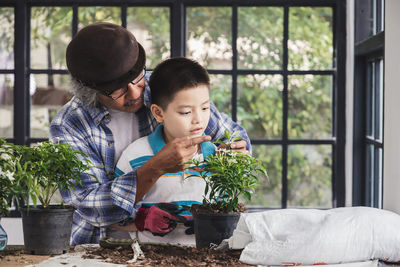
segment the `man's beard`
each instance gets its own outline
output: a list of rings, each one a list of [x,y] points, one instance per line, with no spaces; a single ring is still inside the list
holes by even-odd
[[[128,107],[134,105],[138,102],[142,100],[143,102],[144,98],[144,89],[141,94],[138,98],[134,99],[131,100],[124,104],[125,107]]]

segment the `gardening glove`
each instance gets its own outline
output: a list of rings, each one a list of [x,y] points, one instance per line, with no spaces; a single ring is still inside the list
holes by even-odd
[[[151,232],[155,236],[163,236],[174,230],[179,222],[186,223],[186,218],[177,214],[179,211],[179,206],[175,204],[171,203],[159,203],[147,208],[140,208],[136,215],[135,224],[139,232],[146,230]]]
[[[184,221],[183,222],[184,226],[188,228],[185,230],[185,234],[189,235],[194,234],[194,225],[193,216],[191,212],[190,211],[191,206],[185,205],[181,205],[174,203],[160,203],[156,205],[165,210],[168,210],[168,212],[176,214],[184,218],[186,220]]]

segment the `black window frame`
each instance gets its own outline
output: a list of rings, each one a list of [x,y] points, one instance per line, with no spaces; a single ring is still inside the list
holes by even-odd
[[[287,208],[288,186],[287,172],[288,166],[288,145],[330,145],[332,149],[332,207],[340,207],[345,206],[345,146],[346,120],[345,116],[346,72],[346,1],[337,0],[189,0],[115,0],[111,2],[107,0],[24,0],[7,0],[2,2],[0,6],[9,6],[15,8],[15,36],[14,52],[15,68],[11,73],[15,73],[14,98],[14,138],[8,138],[7,140],[17,144],[25,145],[46,140],[46,138],[30,138],[30,99],[28,87],[30,74],[68,74],[68,70],[30,69],[30,20],[31,8],[37,6],[68,6],[73,8],[72,33],[76,34],[78,27],[78,6],[106,6],[121,7],[121,24],[126,28],[127,8],[137,6],[156,7],[170,7],[170,26],[171,57],[186,55],[186,8],[204,6],[232,7],[232,47],[233,51],[232,70],[209,70],[209,74],[227,74],[232,75],[232,119],[237,121],[237,75],[254,74],[282,74],[284,86],[283,95],[283,133],[281,139],[261,139],[251,140],[253,145],[280,145],[282,149],[282,199],[281,208]],[[284,8],[284,28],[283,69],[278,71],[258,70],[237,70],[237,51],[236,47],[238,7],[249,7],[251,6],[272,6]],[[332,138],[314,140],[308,139],[289,139],[287,126],[288,116],[288,76],[294,74],[303,75],[307,74],[332,75],[333,92],[332,105]],[[289,7],[333,7],[333,62],[331,70],[309,71],[288,70],[288,26]]]
[[[382,208],[383,194],[383,156],[384,142],[383,137],[384,113],[381,119],[378,113],[372,114],[373,111],[377,112],[381,109],[384,110],[384,80],[373,79],[376,77],[384,79],[384,65],[381,72],[373,66],[377,64],[384,64],[384,51],[385,35],[383,22],[384,16],[383,11],[384,0],[372,0],[368,1],[358,0],[355,3],[355,36],[354,59],[354,102],[353,145],[353,176],[352,205],[357,206],[366,206]],[[368,124],[371,124],[374,132],[368,133]],[[367,148],[368,146],[373,148],[372,157],[370,155]],[[376,132],[380,126],[383,127],[379,129],[381,137],[377,136]],[[371,101],[371,98],[382,100],[382,107],[380,101]],[[381,157],[376,157],[381,151]],[[368,163],[372,160],[372,166]],[[370,114],[371,118],[367,115]]]

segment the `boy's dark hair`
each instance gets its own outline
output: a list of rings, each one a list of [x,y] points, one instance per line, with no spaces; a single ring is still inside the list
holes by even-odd
[[[176,93],[182,90],[194,87],[201,85],[205,85],[209,87],[210,83],[208,72],[196,61],[182,57],[177,57],[175,58],[171,58],[164,61],[157,65],[150,76],[149,85],[151,93],[152,104],[155,104],[165,109],[173,99]]]

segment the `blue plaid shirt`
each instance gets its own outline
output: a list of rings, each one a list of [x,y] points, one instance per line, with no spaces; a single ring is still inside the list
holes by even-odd
[[[50,128],[50,139],[56,142],[68,142],[73,149],[83,151],[95,167],[90,170],[91,174],[95,176],[97,180],[90,175],[82,174],[82,185],[77,185],[76,190],[62,190],[61,194],[66,204],[73,205],[76,209],[74,213],[71,240],[72,245],[88,243],[98,243],[99,238],[105,236],[107,227],[113,224],[130,218],[134,219],[140,204],[135,204],[136,188],[136,170],[114,179],[114,156],[115,152],[113,134],[107,126],[111,119],[107,108],[103,106],[88,108],[74,96],[71,101],[61,108],[52,122]],[[211,117],[205,133],[215,140],[222,136],[226,129],[231,131],[240,130],[240,134],[247,142],[250,150],[250,142],[245,130],[227,116],[218,112],[215,106],[211,103]],[[140,137],[146,136],[153,132],[157,124],[149,109],[150,103],[150,91],[148,85],[149,72],[147,73],[144,100],[145,106],[136,113],[139,119],[139,131]]]

